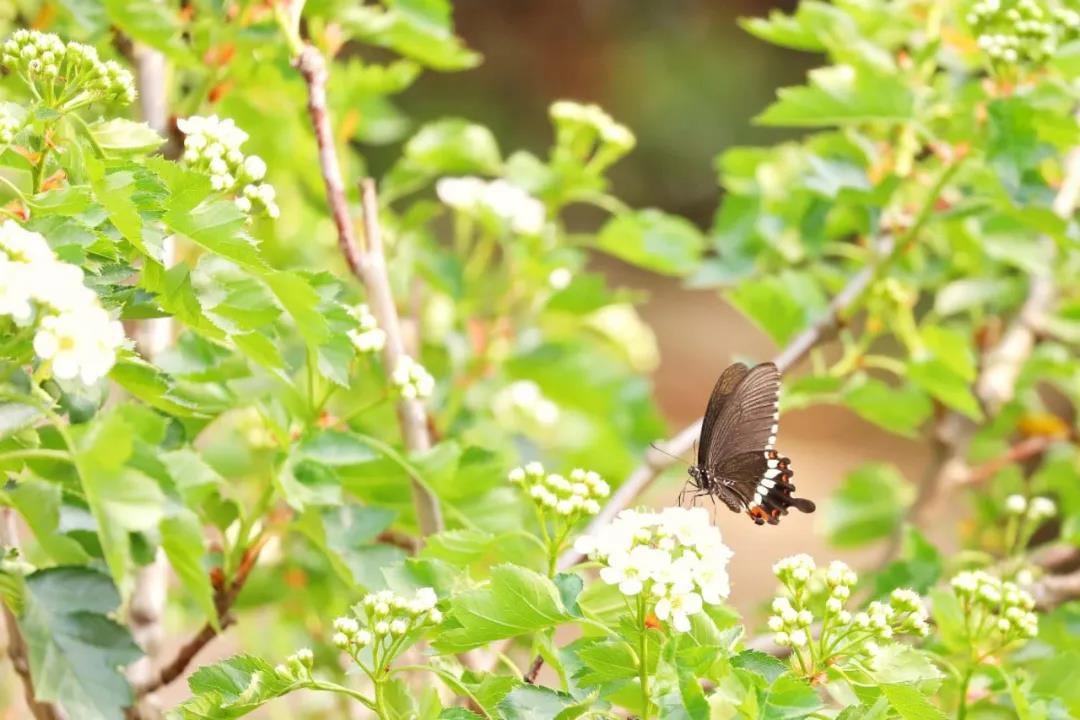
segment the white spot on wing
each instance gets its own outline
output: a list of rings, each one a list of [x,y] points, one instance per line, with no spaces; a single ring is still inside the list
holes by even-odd
[[[771,479],[764,479],[760,482],[760,486],[764,487],[767,490],[773,488],[775,485],[775,481]]]
[[[769,479],[775,478],[781,472],[779,468],[773,468],[768,470],[764,474],[764,478]]]
[[[770,450],[774,445],[776,441],[776,436],[774,435],[770,435],[767,442],[767,446]]]
[[[756,491],[753,500],[753,505],[761,505],[763,498],[761,494]]]
[[[774,459],[768,459],[767,462],[767,467],[770,468],[776,468],[778,464],[778,460]]]

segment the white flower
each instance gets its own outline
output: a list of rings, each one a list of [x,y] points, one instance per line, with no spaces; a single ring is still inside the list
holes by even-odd
[[[185,135],[183,160],[191,168],[207,175],[214,190],[232,194],[237,207],[243,212],[248,213],[257,208],[271,218],[277,217],[279,212],[273,187],[266,183],[255,184],[265,176],[266,166],[263,160],[255,155],[245,157],[240,147],[248,138],[247,133],[237,127],[231,118],[220,119],[215,114],[207,117],[193,116],[177,120],[177,126]]]
[[[486,183],[482,179],[475,177],[449,177],[440,179],[436,184],[436,193],[439,199],[448,206],[458,209],[474,209],[480,202]]]
[[[1027,509],[1027,502],[1024,496],[1016,494],[1008,496],[1005,502],[1006,511],[1010,514],[1017,515],[1023,515]]]
[[[571,271],[567,268],[563,267],[559,267],[550,272],[548,278],[548,283],[554,290],[561,290],[567,287],[570,283],[573,276]]]
[[[111,320],[100,306],[91,305],[75,311],[59,315],[48,315],[42,318],[33,341],[34,352],[43,360],[50,361],[53,374],[60,379],[71,379],[78,378],[87,385],[95,383],[109,371],[115,362],[115,351],[124,338],[122,324]]]
[[[477,177],[441,178],[436,184],[436,194],[443,203],[458,210],[469,212],[486,211],[507,223],[516,232],[524,234],[538,234],[543,228],[546,212],[544,205],[520,188],[505,180],[497,179],[489,182]]]
[[[612,555],[609,566],[601,569],[600,574],[605,583],[618,585],[620,592],[628,596],[634,596],[641,592],[645,582],[658,573],[671,558],[661,551],[645,545],[639,545],[626,554]]]
[[[1049,518],[1054,516],[1057,511],[1055,503],[1051,499],[1044,497],[1036,497],[1031,500],[1029,513],[1032,520],[1039,520]]]
[[[513,428],[529,429],[532,425],[544,428],[554,426],[559,417],[559,410],[557,405],[543,395],[539,386],[533,380],[520,380],[511,383],[496,394],[492,402],[492,408],[495,415],[501,422]]]
[[[386,341],[386,333],[378,325],[376,320],[367,305],[362,304],[353,308],[349,309],[349,313],[357,320],[358,328],[350,329],[347,334],[353,344],[360,353],[372,353],[382,350]]]
[[[694,592],[670,594],[658,601],[655,611],[658,618],[665,621],[670,618],[674,629],[679,632],[687,632],[690,628],[689,616],[700,612],[703,606],[701,596]]]
[[[4,258],[0,258],[0,316],[6,315],[11,316],[17,324],[24,325],[31,319],[33,312],[31,301],[34,284],[31,277],[26,271],[26,264],[19,262],[11,262]]]
[[[804,646],[808,643],[809,639],[807,632],[802,629],[796,629],[790,633],[790,641],[793,646],[798,647]]]

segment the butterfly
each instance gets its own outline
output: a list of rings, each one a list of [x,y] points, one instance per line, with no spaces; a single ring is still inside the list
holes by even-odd
[[[758,524],[778,524],[781,515],[786,515],[790,506],[808,514],[815,510],[815,504],[807,498],[794,498],[793,472],[789,458],[780,456],[775,446],[778,429],[778,405],[781,373],[773,363],[762,363],[750,369],[744,364],[736,363],[727,368],[720,376],[712,392],[703,419],[697,454],[697,463],[688,469],[690,479],[680,496],[680,503],[685,495],[717,497],[735,513],[745,512]]]

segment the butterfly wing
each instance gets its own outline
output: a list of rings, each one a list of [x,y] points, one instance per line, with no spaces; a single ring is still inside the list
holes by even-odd
[[[738,362],[729,366],[719,377],[712,391],[703,419],[698,448],[698,466],[704,468],[709,466],[708,460],[714,443],[716,422],[721,413],[729,406],[729,401],[735,391],[750,372],[746,365]]]
[[[774,363],[762,363],[747,371],[743,365],[743,376],[733,390],[726,394],[722,403],[718,407],[712,423],[703,423],[702,441],[699,450],[699,465],[715,470],[725,459],[750,451],[764,453],[774,448],[777,427],[780,374]],[[718,381],[714,396],[730,369]],[[710,409],[713,403],[710,398]]]

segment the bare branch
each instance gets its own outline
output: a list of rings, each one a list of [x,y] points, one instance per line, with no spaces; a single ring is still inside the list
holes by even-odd
[[[895,241],[891,235],[881,237],[876,248],[878,260],[868,264],[851,277],[843,289],[833,298],[824,314],[814,323],[789,342],[772,360],[782,372],[788,371],[801,361],[814,347],[833,336],[843,321],[845,312],[865,291],[879,271],[881,263],[893,255]],[[584,533],[591,534],[610,523],[619,512],[630,505],[657,477],[675,462],[674,456],[678,457],[691,449],[700,432],[701,422],[700,418],[670,439],[646,453],[645,460],[612,495],[601,512],[594,517]],[[559,568],[565,569],[582,561],[582,555],[571,548],[560,557]]]
[[[241,592],[255,566],[260,553],[271,535],[265,531],[247,549],[230,583],[218,587],[215,593],[215,607],[218,617],[218,630],[208,622],[188,641],[181,646],[174,658],[163,666],[145,682],[135,688],[136,698],[141,698],[160,689],[181,677],[196,655],[222,631],[234,623],[230,610]]]
[[[293,62],[306,82],[308,93],[308,110],[318,147],[320,165],[328,202],[337,231],[339,248],[351,271],[365,286],[372,313],[388,338],[381,354],[386,374],[392,373],[405,353],[400,323],[389,280],[382,244],[378,213],[378,200],[374,182],[366,180],[361,183],[366,246],[362,250],[358,241],[346,197],[326,103],[327,67],[322,54],[313,46],[306,43]],[[422,452],[430,448],[431,443],[426,412],[420,400],[403,398],[397,404],[398,418],[406,448],[412,452]],[[410,482],[419,525],[424,536],[440,531],[444,527],[437,499],[413,477]]]

